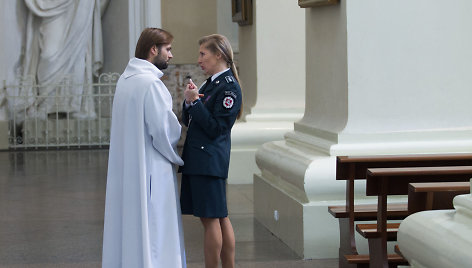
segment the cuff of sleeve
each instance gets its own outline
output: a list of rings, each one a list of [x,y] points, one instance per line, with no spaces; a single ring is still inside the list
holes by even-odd
[[[187,104],[187,103],[184,99],[184,108],[187,109],[191,106],[191,104]]]
[[[198,99],[194,101],[189,104],[190,108],[191,107],[195,106],[199,101],[200,103],[200,99]],[[188,104],[186,103],[185,103],[186,105]]]

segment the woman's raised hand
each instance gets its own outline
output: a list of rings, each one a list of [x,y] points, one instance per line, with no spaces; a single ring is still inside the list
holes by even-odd
[[[189,104],[199,98],[204,96],[203,94],[199,94],[198,92],[198,88],[191,79],[189,79],[189,83],[187,84],[186,89],[184,92],[184,95],[186,103]]]

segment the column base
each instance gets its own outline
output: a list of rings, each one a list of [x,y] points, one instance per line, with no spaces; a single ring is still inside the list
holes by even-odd
[[[328,205],[345,205],[345,181],[336,181],[336,155],[345,155],[394,154],[421,153],[447,153],[468,150],[458,146],[472,143],[470,139],[447,140],[441,139],[419,141],[414,150],[410,150],[403,141],[389,141],[381,142],[341,144],[331,142],[324,139],[295,131],[285,134],[285,140],[266,143],[256,152],[256,162],[262,173],[254,174],[254,200],[255,218],[291,248],[300,256],[306,259],[317,258],[338,258],[339,242],[338,220],[333,217],[328,211]],[[376,197],[365,197],[365,180],[360,180],[355,183],[356,204],[377,204]],[[357,239],[358,253],[367,254],[367,241],[358,235]],[[388,199],[394,202],[406,202],[406,196],[401,196]],[[393,252],[391,243],[389,247],[389,252]],[[406,144],[415,144],[411,141]]]
[[[254,174],[254,210],[255,218],[303,259],[318,259],[339,258],[339,228],[338,219],[335,219],[328,211],[328,206],[345,205],[345,200],[322,200],[314,202],[304,203],[299,200],[287,191],[277,186],[277,183],[273,183],[260,175]],[[368,244],[366,239],[356,233],[356,244],[359,254],[368,254]],[[356,202],[362,204],[376,204],[376,199],[368,198],[364,198]],[[388,253],[394,253],[394,247],[397,242],[393,241],[388,243]],[[397,202],[406,202],[406,198],[401,197],[394,200]]]
[[[323,202],[303,203],[295,197],[279,187],[272,181],[256,174],[254,177],[254,211],[256,219],[292,249],[296,254],[305,259],[338,258],[339,238],[338,221],[327,212],[327,204]],[[340,201],[330,203],[339,205],[343,203]]]
[[[256,151],[261,148],[262,144],[275,140],[279,140],[283,139],[285,133],[293,130],[293,123],[302,117],[302,113],[261,113],[257,114],[252,114],[246,118],[247,122],[237,122],[233,127],[231,135],[232,143],[231,155],[228,179],[228,183],[233,184],[253,184],[253,174],[261,172],[256,164],[255,159]]]

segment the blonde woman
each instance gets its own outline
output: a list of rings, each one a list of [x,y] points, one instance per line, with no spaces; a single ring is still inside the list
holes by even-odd
[[[188,130],[182,157],[185,164],[182,168],[181,204],[182,214],[190,214],[200,218],[204,228],[204,246],[205,264],[207,268],[217,267],[220,259],[224,268],[234,267],[235,259],[235,241],[233,228],[228,217],[226,198],[226,181],[228,174],[231,146],[231,130],[242,109],[242,95],[237,72],[233,60],[233,54],[231,46],[227,38],[216,34],[203,37],[200,41],[198,64],[209,77],[199,90],[191,80],[184,93],[183,122],[188,126]]]

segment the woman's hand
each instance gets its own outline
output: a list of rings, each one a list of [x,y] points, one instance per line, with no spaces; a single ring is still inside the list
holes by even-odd
[[[194,84],[192,80],[190,78],[188,85],[187,83],[186,89],[184,92],[185,101],[188,105],[189,104],[201,97],[203,97],[203,94],[199,94],[198,91],[198,87]]]

